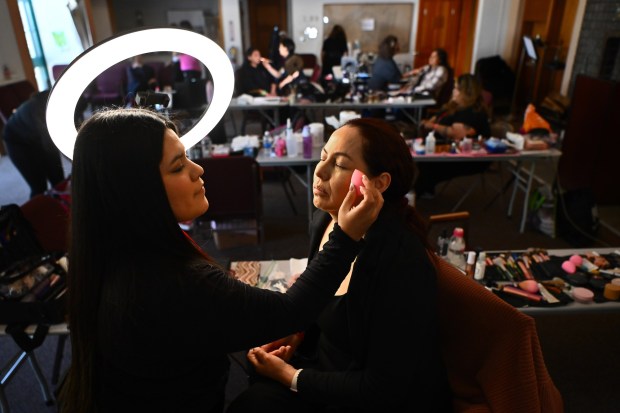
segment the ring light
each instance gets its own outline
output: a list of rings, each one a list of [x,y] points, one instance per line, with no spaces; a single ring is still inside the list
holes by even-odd
[[[134,56],[150,52],[167,51],[182,53],[195,57],[207,67],[213,78],[214,85],[213,98],[207,110],[193,128],[180,138],[187,149],[200,141],[213,129],[226,112],[232,96],[234,85],[234,75],[232,66],[226,54],[216,43],[204,36],[189,30],[173,28],[154,28],[132,32],[111,38],[87,50],[75,59],[56,82],[48,98],[46,120],[49,133],[52,139],[61,152],[71,159],[77,134],[74,122],[74,113],[78,100],[92,80],[107,69],[117,63]]]

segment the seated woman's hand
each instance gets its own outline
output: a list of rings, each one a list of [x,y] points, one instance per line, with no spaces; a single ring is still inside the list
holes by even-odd
[[[345,233],[354,240],[360,240],[367,230],[375,221],[383,205],[384,201],[383,197],[380,191],[376,189],[368,177],[364,175],[362,179],[363,186],[360,187],[360,191],[363,197],[361,202],[355,206],[356,198],[356,191],[354,185],[351,184],[348,192],[338,212],[338,224]]]
[[[257,373],[280,382],[286,386],[290,386],[292,378],[295,373],[296,369],[281,358],[278,355],[266,352],[261,348],[254,348],[248,352],[247,358],[254,367]],[[280,349],[275,352],[286,352],[286,349]]]
[[[464,137],[469,136],[477,134],[476,133],[475,129],[463,123],[456,122],[451,125],[452,130],[452,134],[451,138],[456,141],[461,141]]]
[[[282,338],[267,344],[262,345],[260,348],[266,352],[271,353],[278,356],[284,360],[289,361],[292,357],[294,353],[299,346],[303,342],[304,333],[300,332]],[[287,346],[288,350],[286,351],[281,351],[280,349]]]

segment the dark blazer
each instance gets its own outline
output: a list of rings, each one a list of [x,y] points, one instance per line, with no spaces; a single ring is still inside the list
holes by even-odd
[[[414,233],[406,229],[402,219],[386,204],[377,220],[365,236],[365,243],[355,262],[348,290],[345,294],[350,352],[353,361],[346,371],[321,371],[321,367],[315,369],[305,368],[298,377],[299,396],[309,401],[341,406],[351,406],[345,411],[408,411],[427,412],[450,411],[451,402],[445,370],[439,353],[436,299],[437,290],[435,270],[422,243]],[[314,259],[330,216],[322,211],[316,211],[312,220],[310,262]]]

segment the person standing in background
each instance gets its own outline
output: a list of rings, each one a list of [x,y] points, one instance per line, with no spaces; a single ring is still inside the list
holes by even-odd
[[[9,157],[17,169],[26,181],[31,190],[30,197],[43,193],[48,189],[48,183],[53,187],[65,179],[60,152],[53,142],[48,132],[45,116],[46,104],[50,91],[46,90],[35,94],[17,108],[9,118],[4,129],[4,140]]]
[[[332,29],[328,37],[324,40],[321,53],[321,59],[322,69],[321,78],[323,79],[330,74],[333,75],[332,68],[334,66],[339,66],[341,63],[341,58],[348,53],[347,40],[346,34],[342,26],[336,24]]]

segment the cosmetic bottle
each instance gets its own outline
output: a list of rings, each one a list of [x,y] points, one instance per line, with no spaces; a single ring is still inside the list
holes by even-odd
[[[436,139],[434,135],[434,131],[430,131],[426,138],[425,145],[425,150],[426,154],[434,154],[435,152],[436,143]]]
[[[312,157],[312,136],[310,132],[310,129],[308,125],[303,126],[302,135],[303,154],[304,158],[309,159]]]
[[[475,266],[474,275],[474,279],[479,281],[483,279],[485,274],[486,264],[486,253],[481,251],[478,255],[477,260]]]
[[[438,237],[437,242],[437,253],[440,257],[444,258],[447,256],[447,252],[449,240],[448,233],[446,229],[444,229]]]
[[[465,269],[466,276],[470,278],[474,278],[474,271],[476,260],[476,252],[474,251],[469,251],[467,257],[467,259]]]
[[[287,118],[286,129],[286,149],[288,157],[296,157],[298,154],[297,141],[295,136],[293,136],[293,131],[290,118]]]

